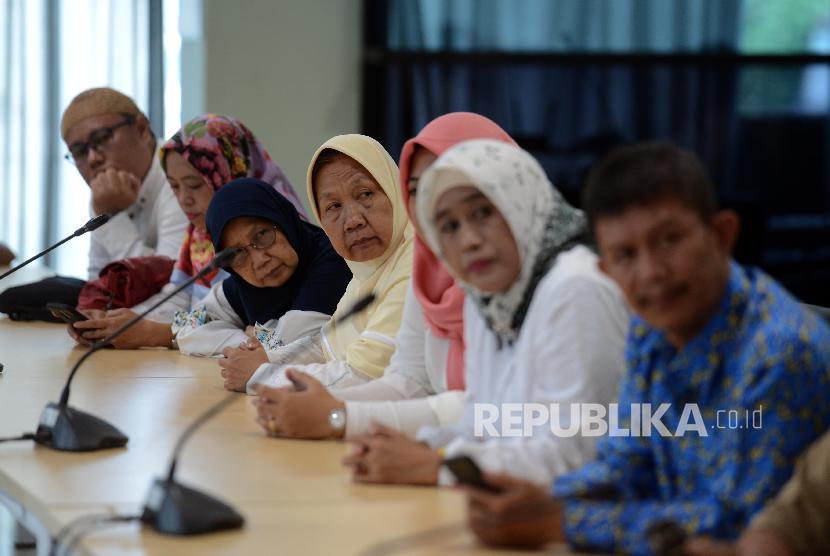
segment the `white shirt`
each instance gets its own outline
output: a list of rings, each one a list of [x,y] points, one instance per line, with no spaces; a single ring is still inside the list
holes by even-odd
[[[289,368],[294,368],[312,376],[329,389],[350,387],[370,382],[373,378],[352,367],[345,361],[333,359],[331,350],[325,346],[325,326],[320,326],[314,335],[302,338],[292,344],[285,345],[273,350],[266,350],[269,362],[259,366],[246,385],[247,394],[256,394],[254,388],[256,384],[260,383],[270,387],[281,387],[292,386],[285,372]]]
[[[395,339],[396,349],[382,377],[368,383],[332,391],[333,395],[346,402],[346,437],[353,437],[367,432],[370,424],[374,420],[414,437],[420,427],[426,425],[443,426],[452,424],[460,418],[463,407],[464,393],[460,391],[447,391],[446,370],[449,341],[434,335],[426,323],[421,304],[416,297],[411,282],[407,290],[400,329]]]
[[[554,437],[549,422],[533,429],[530,437],[486,436],[474,436],[475,403],[496,404],[500,415],[494,424],[496,431],[502,431],[502,404],[534,402],[549,407],[553,403],[559,403],[565,416],[569,416],[571,403],[598,403],[606,405],[616,400],[618,383],[625,369],[624,344],[630,316],[618,288],[597,268],[597,256],[582,245],[560,254],[549,273],[539,282],[516,342],[498,349],[497,337],[488,329],[482,316],[469,299],[465,301],[464,312],[466,399],[462,420],[455,427],[424,427],[417,437],[434,447],[445,446],[447,458],[466,453],[487,471],[506,473],[545,485],[558,475],[577,468],[594,457],[597,437],[586,437],[579,434],[569,437]],[[439,475],[439,484],[450,484],[454,481],[443,467]],[[569,423],[564,418],[560,425],[566,428]]]
[[[211,356],[220,355],[225,347],[236,347],[249,339],[245,332],[245,324],[230,304],[224,294],[222,281],[213,285],[205,298],[197,304],[207,312],[207,323],[198,326],[193,324],[184,327],[176,333],[176,340],[181,352],[187,355]],[[262,324],[267,328],[275,330],[275,335],[285,344],[289,344],[319,331],[322,325],[329,320],[330,316],[318,312],[291,310],[278,319],[274,319]]]
[[[147,315],[145,319],[163,323],[172,323],[175,314],[180,311],[188,311],[199,306],[203,298],[211,291],[201,287],[192,286],[178,293],[167,300]],[[142,313],[177,289],[181,285],[170,282],[163,286],[159,292],[144,301],[133,306],[131,310],[136,313]],[[212,281],[214,285],[224,280],[229,274],[224,269],[220,269]]]
[[[171,323],[176,312],[179,311],[189,311],[190,309],[198,306],[201,300],[198,296],[185,290],[175,295],[155,309],[145,317],[148,320],[163,323]],[[133,306],[131,310],[136,313],[140,313],[145,311],[171,293],[180,286],[176,284],[166,283],[160,291],[144,301]]]
[[[152,255],[166,256],[175,260],[178,256],[185,234],[188,222],[173,194],[156,154],[138,192],[138,202],[113,216],[108,223],[91,232],[88,271],[89,280],[97,278],[100,272],[108,263],[127,258]]]
[[[412,436],[424,425],[443,426],[455,423],[462,414],[464,392],[446,390],[446,365],[449,342],[432,334],[426,325],[421,307],[410,284],[407,289],[400,329],[394,341],[396,349],[382,377],[372,380],[343,361],[326,359],[323,334],[317,334],[268,352],[270,363],[262,364],[247,383],[246,390],[249,394],[256,394],[254,387],[259,383],[272,387],[286,387],[292,385],[284,372],[289,368],[295,368],[316,378],[338,398],[345,400],[347,420],[346,435],[352,437],[367,432],[372,421],[376,420]]]

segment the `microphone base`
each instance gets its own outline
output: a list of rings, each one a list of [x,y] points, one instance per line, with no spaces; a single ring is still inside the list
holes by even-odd
[[[235,510],[223,502],[204,493],[185,486],[175,481],[160,478],[155,480],[151,487],[141,520],[160,533],[177,536],[198,535],[218,531],[242,528],[245,519]]]
[[[45,407],[42,413],[35,436],[35,443],[59,451],[84,452],[123,447],[128,443],[128,437],[110,423],[92,415],[67,406],[52,402]]]

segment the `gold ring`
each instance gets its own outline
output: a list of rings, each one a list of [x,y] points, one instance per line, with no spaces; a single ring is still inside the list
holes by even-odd
[[[267,420],[268,425],[268,429],[273,432],[277,432],[277,419],[273,416],[269,416]]]

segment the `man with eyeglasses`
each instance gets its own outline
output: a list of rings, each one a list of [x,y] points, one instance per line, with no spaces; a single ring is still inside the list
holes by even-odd
[[[91,189],[91,212],[95,215],[107,213],[114,215],[109,222],[91,233],[87,278],[94,280],[108,263],[127,258],[155,255],[177,258],[188,222],[174,196],[158,160],[156,142],[147,119],[130,98],[110,88],[95,88],[84,91],[74,98],[64,112],[61,123],[61,134],[68,148],[65,158],[75,165]],[[14,319],[57,321],[46,307],[47,303],[60,303],[75,306],[85,281],[74,278],[58,276],[10,289],[0,295],[0,312],[10,313]],[[72,218],[81,223],[87,216],[79,213]]]
[[[161,255],[176,259],[188,221],[177,203],[158,160],[155,138],[146,117],[129,97],[110,88],[94,88],[82,92],[74,98],[64,112],[61,123],[61,134],[68,148],[67,159],[74,164],[91,189],[91,209],[94,214],[109,213],[115,215],[108,224],[92,232],[88,268],[89,279],[94,279],[105,265],[113,261],[137,256]]]

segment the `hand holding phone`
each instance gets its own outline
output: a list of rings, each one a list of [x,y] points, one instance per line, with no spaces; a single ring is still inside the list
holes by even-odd
[[[81,313],[75,308],[69,305],[58,303],[47,303],[46,307],[51,313],[55,317],[68,324],[72,324],[80,321],[89,320],[86,316]]]
[[[475,462],[469,456],[464,455],[446,459],[441,463],[447,467],[459,483],[465,485],[495,493],[500,492],[499,488],[486,482],[483,478],[481,470]]]

